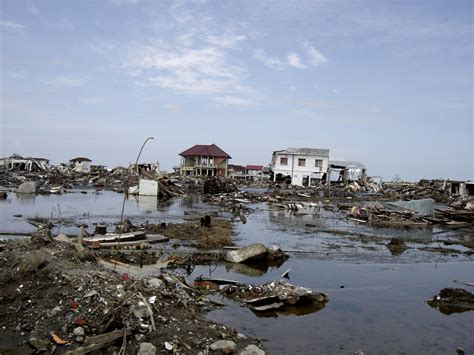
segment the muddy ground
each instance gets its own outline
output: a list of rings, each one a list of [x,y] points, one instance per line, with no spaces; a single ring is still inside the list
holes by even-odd
[[[125,345],[127,354],[136,354],[142,342],[154,343],[159,352],[188,354],[215,352],[209,348],[215,341],[226,340],[235,342],[238,350],[256,341],[239,334],[232,328],[202,319],[203,312],[213,309],[217,306],[197,289],[188,285],[184,278],[164,272],[156,278],[137,279],[126,273],[121,274],[104,268],[98,262],[98,256],[92,251],[67,242],[44,241],[36,242],[34,236],[31,240],[8,242],[0,256],[1,275],[0,306],[0,325],[2,332],[0,339],[0,354],[59,353],[81,347],[96,335],[125,329],[130,333],[125,343],[122,336],[99,350],[105,353],[112,353]]]

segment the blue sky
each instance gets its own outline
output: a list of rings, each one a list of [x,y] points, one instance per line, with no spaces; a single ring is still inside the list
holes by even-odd
[[[1,155],[17,154],[47,157],[54,163],[64,162],[76,156],[87,156],[96,163],[110,166],[125,165],[134,160],[142,142],[150,135],[156,138],[145,146],[142,161],[159,161],[165,170],[178,164],[180,152],[195,144],[217,144],[232,156],[233,164],[265,164],[270,162],[272,151],[292,147],[329,148],[333,160],[359,160],[367,166],[369,174],[390,179],[396,174],[405,179],[435,178],[474,179],[473,123],[473,1],[450,0],[396,1],[282,1],[165,1],[123,0],[79,1],[47,0],[40,1],[0,0],[1,62]]]

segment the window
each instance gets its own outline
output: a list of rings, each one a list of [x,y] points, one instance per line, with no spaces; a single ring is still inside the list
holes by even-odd
[[[305,163],[306,159],[304,158],[299,158],[298,161],[298,166],[305,166]]]
[[[322,169],[323,163],[323,161],[319,159],[315,159],[315,167],[320,167],[318,168]]]
[[[281,157],[280,160],[280,165],[287,165],[288,163],[288,158],[286,157]]]

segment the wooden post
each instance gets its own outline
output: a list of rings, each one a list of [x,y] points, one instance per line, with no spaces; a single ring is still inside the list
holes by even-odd
[[[83,241],[84,233],[84,225],[80,225],[80,227],[77,241],[79,245],[82,245]]]

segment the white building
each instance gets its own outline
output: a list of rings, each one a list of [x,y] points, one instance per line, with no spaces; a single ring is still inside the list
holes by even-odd
[[[329,149],[299,148],[289,148],[287,149],[273,152],[271,167],[273,174],[273,180],[276,181],[280,180],[291,181],[291,185],[305,186],[309,186],[322,179],[324,174],[328,172],[329,158]]]
[[[68,162],[73,166],[73,171],[81,173],[89,173],[91,168],[91,164],[92,160],[89,159],[84,157],[79,157],[72,159]]]

